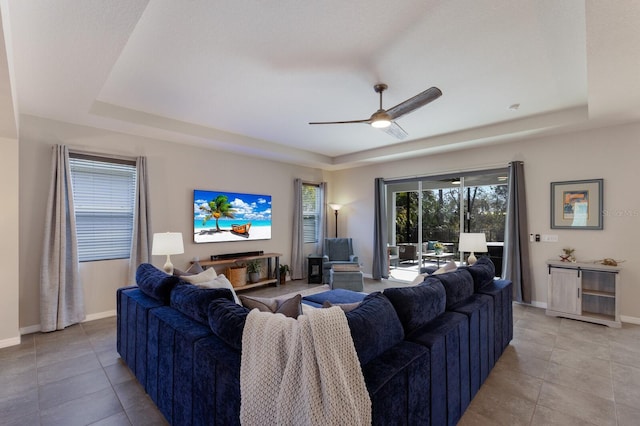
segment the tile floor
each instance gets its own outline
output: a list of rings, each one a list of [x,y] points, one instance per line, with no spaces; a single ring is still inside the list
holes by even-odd
[[[640,425],[640,326],[624,325],[621,330],[564,319],[547,317],[542,309],[521,305],[514,305],[514,339],[494,368],[460,421],[458,425]],[[115,317],[76,325],[54,333],[25,335],[20,345],[0,350],[0,425],[161,425],[167,423],[118,356],[115,347],[116,336]],[[309,289],[309,284],[296,282],[281,287],[263,288],[250,293],[271,296]],[[370,292],[401,284],[366,280],[365,291]]]

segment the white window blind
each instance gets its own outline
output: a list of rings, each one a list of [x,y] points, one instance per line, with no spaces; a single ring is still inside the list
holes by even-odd
[[[125,258],[129,258],[133,228],[136,184],[137,175],[135,162],[76,154],[70,154],[70,163],[73,191],[79,258],[80,262]]]
[[[302,198],[303,208],[303,225],[304,243],[316,243],[318,240],[320,222],[319,218],[320,214],[320,198],[319,194],[320,188],[318,185],[310,184],[303,184],[303,194]]]

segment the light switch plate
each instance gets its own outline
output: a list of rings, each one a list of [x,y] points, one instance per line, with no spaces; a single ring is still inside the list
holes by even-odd
[[[541,238],[541,241],[544,242],[558,242],[558,235],[554,234],[543,234]]]

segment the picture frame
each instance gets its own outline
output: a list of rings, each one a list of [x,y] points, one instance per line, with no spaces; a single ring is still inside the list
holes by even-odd
[[[551,229],[596,230],[603,230],[603,179],[590,179],[588,180],[580,180],[557,182],[551,182]]]

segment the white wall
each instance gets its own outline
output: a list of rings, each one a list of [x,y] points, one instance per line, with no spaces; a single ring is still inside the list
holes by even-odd
[[[133,157],[143,155],[147,157],[149,171],[152,232],[174,231],[184,233],[185,254],[170,257],[177,268],[186,268],[193,257],[207,259],[214,254],[259,250],[282,253],[281,261],[290,265],[293,182],[296,177],[311,181],[323,181],[323,171],[255,158],[217,152],[212,150],[148,139],[27,116],[21,116],[20,154],[20,210],[22,217],[20,229],[20,326],[23,332],[37,330],[39,322],[39,272],[44,224],[42,218],[48,194],[51,147],[58,142],[74,148]],[[200,244],[192,243],[193,189],[205,189],[272,194],[273,224],[271,240]],[[127,284],[127,262],[120,260],[84,263],[80,266],[85,294],[86,310],[89,320],[115,312],[115,290]],[[164,256],[154,256],[153,263],[161,268],[164,263]]]
[[[18,258],[19,237],[17,224],[20,222],[18,196],[18,139],[0,138],[0,194],[2,194],[2,207],[0,215],[0,234],[3,240],[0,246],[0,268],[3,272],[3,278],[0,287],[1,294],[0,301],[0,348],[20,343],[18,302],[19,298],[19,289],[17,284],[19,279]]]
[[[532,296],[534,303],[545,307],[547,275],[545,260],[558,257],[563,247],[575,247],[578,260],[593,260],[608,257],[623,260],[621,278],[621,312],[623,320],[640,321],[640,265],[638,255],[637,242],[640,238],[640,197],[636,195],[640,152],[640,125],[635,124],[503,144],[401,161],[390,162],[336,172],[332,175],[329,198],[345,205],[340,212],[341,235],[354,238],[355,247],[367,273],[371,273],[373,234],[373,186],[375,177],[390,178],[437,174],[446,172],[506,166],[512,160],[524,161],[530,233],[559,235],[558,243],[530,243],[533,286]],[[604,208],[606,212],[603,231],[550,230],[550,182],[604,177]]]
[[[546,259],[556,258],[564,246],[573,246],[579,259],[597,259],[607,257],[623,260],[621,311],[624,319],[640,320],[640,263],[634,261],[640,230],[640,200],[634,187],[639,147],[640,125],[630,125],[497,145],[438,155],[384,163],[330,173],[303,167],[93,129],[23,115],[21,119],[19,189],[20,234],[19,238],[20,326],[23,331],[33,330],[38,325],[39,273],[43,227],[42,216],[47,197],[51,146],[57,143],[99,152],[131,156],[144,155],[148,158],[151,187],[152,223],[154,232],[179,231],[185,235],[185,255],[172,256],[174,265],[185,267],[194,255],[204,259],[213,254],[253,250],[283,252],[283,261],[290,264],[293,178],[299,177],[305,180],[329,182],[328,201],[344,204],[339,214],[339,235],[353,238],[365,272],[371,273],[373,233],[373,181],[375,177],[392,178],[503,166],[514,160],[524,160],[530,232],[559,234],[559,243],[531,243],[531,263],[533,270],[533,301],[544,306],[546,302]],[[202,244],[190,243],[192,190],[197,188],[272,194],[274,215],[272,239],[267,241]],[[609,215],[604,217],[604,231],[551,230],[549,225],[550,181],[604,178],[604,206]],[[82,265],[81,272],[84,282],[87,313],[90,318],[112,313],[115,308],[115,289],[126,284],[126,262],[114,261]],[[333,216],[329,210],[329,236],[334,234]],[[161,267],[165,260],[155,256],[152,262]],[[10,258],[3,270],[13,271]],[[11,164],[11,157],[2,155],[2,161]],[[12,188],[0,192],[11,198]]]

